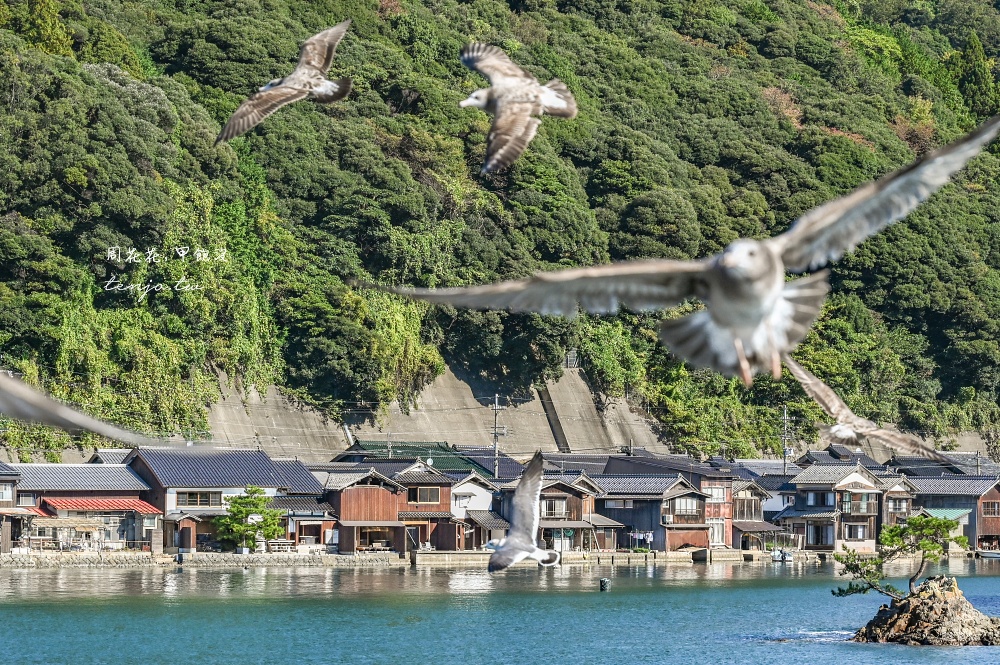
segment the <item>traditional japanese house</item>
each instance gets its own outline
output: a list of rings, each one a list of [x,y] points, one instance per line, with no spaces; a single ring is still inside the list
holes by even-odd
[[[791,533],[803,536],[803,548],[811,550],[840,551],[850,549],[862,552],[874,552],[876,548],[876,531],[882,484],[878,477],[858,462],[852,465],[834,464],[812,464],[789,481],[796,487],[795,501],[773,519]]]
[[[733,480],[733,530],[732,541],[735,548],[743,550],[758,549],[766,549],[766,539],[768,535],[780,531],[780,527],[764,520],[763,513],[763,506],[766,501],[771,498],[771,494],[754,481],[741,478]]]
[[[455,519],[463,523],[463,549],[481,549],[491,540],[505,537],[510,525],[494,510],[495,496],[499,494],[499,488],[476,472],[471,471],[466,474],[448,473],[456,481],[451,491],[452,503],[451,512]]]
[[[129,456],[133,449],[131,448],[112,448],[108,449],[97,449],[90,457],[86,463],[101,463],[120,464],[125,463],[126,458]]]
[[[915,488],[914,497],[915,507],[930,510],[946,509],[967,512],[967,523],[963,525],[964,535],[968,538],[970,547],[979,550],[996,550],[1000,548],[1000,476],[988,475],[984,476],[962,475],[955,474],[934,477],[918,476],[910,476],[909,480]]]
[[[431,548],[442,550],[459,550],[465,548],[465,526],[453,517],[451,492],[455,481],[452,477],[442,473],[426,462],[416,460],[394,461],[371,462],[372,468],[405,487],[407,492],[397,495],[398,507],[397,519],[406,525],[407,549]]]
[[[954,451],[943,454],[949,459],[945,463],[918,456],[910,456],[894,455],[886,465],[899,473],[909,476],[939,476],[943,474],[970,475],[978,476],[995,475],[1000,476],[1000,466],[988,457],[977,452],[972,453]]]
[[[602,544],[605,549],[637,547],[648,547],[653,550],[667,551],[668,532],[682,530],[680,520],[675,528],[672,519],[669,525],[664,523],[662,515],[674,513],[668,509],[665,513],[665,496],[681,482],[679,475],[622,475],[600,474],[592,478],[604,490],[596,499],[596,513],[622,524],[622,528],[609,528],[604,531]],[[707,548],[707,528],[703,521],[697,527],[706,533],[704,538],[699,538]],[[696,491],[691,497],[700,496],[703,502],[704,497]],[[686,483],[681,483],[684,488],[693,489]],[[697,513],[703,516],[703,510]]]
[[[775,516],[788,506],[794,504],[796,491],[795,486],[791,484],[790,480],[802,470],[796,467],[795,473],[787,474],[772,474],[766,473],[756,478],[754,482],[770,494],[770,498],[765,499],[762,505],[762,515],[764,520],[773,523]]]
[[[882,495],[876,534],[880,534],[882,526],[904,524],[913,509],[913,504],[916,488],[911,481],[904,476],[890,473],[875,473],[881,482]]]
[[[886,467],[863,451],[860,447],[851,448],[842,444],[830,444],[826,449],[806,451],[802,456],[795,461],[797,465],[804,468],[816,464],[853,465],[859,464],[870,470],[887,471]]]
[[[272,498],[269,503],[268,508],[284,511],[282,520],[286,528],[287,538],[294,546],[334,548],[335,536],[336,516],[332,505],[327,502],[325,495],[325,488],[301,461],[294,459],[272,459],[284,482],[281,494]]]
[[[663,457],[625,456],[613,456],[609,458],[605,471],[606,474],[642,474],[649,475],[680,474],[693,486],[709,496],[705,501],[704,514],[705,523],[709,526],[710,547],[732,547],[732,485],[735,475],[727,464],[716,468],[710,464],[697,462],[686,456],[671,455]]]
[[[661,524],[665,532],[665,551],[674,551],[684,547],[694,547],[709,548],[711,544],[711,529],[706,520],[707,511],[706,506],[711,495],[696,489],[695,485],[682,476],[677,476],[677,482],[663,492],[661,508]]]
[[[406,496],[407,488],[371,468],[356,467],[348,468],[325,465],[309,465],[314,476],[325,487],[327,500],[338,518],[331,546],[344,554],[362,551],[393,551],[401,553],[407,551],[406,525],[398,519],[399,496]]]
[[[595,524],[585,518],[595,514],[595,497],[603,490],[584,474],[563,474],[558,476],[546,475],[543,479],[540,500],[540,514],[538,542],[540,547],[561,551],[576,549],[599,549],[600,545],[594,532]],[[520,479],[501,485],[502,493],[501,514],[509,519],[513,512],[513,496]]]
[[[11,552],[14,542],[20,539],[20,533],[23,521],[26,515],[31,514],[24,508],[15,507],[16,487],[21,475],[12,467],[0,461],[0,554]]]
[[[141,549],[159,551],[162,527],[160,509],[139,498],[150,487],[125,464],[47,464],[10,464],[20,475],[17,487],[17,506],[33,512],[22,532],[22,544],[35,549]]]
[[[249,486],[260,487],[266,496],[273,497],[282,492],[287,483],[272,460],[263,451],[193,447],[175,448],[140,448],[132,451],[126,462],[149,486],[140,496],[164,513],[164,546],[167,551],[189,552],[217,547],[215,517],[226,514],[226,500],[231,497],[243,495]],[[87,465],[98,468],[106,465]]]

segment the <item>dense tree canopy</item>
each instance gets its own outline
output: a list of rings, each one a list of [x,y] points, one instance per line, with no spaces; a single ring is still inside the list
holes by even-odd
[[[714,253],[739,236],[765,237],[784,230],[801,213],[964,133],[998,108],[995,59],[1000,51],[1000,12],[982,0],[864,1],[827,5],[807,0],[632,0],[626,3],[474,0],[212,0],[8,0],[0,6],[0,171],[0,361],[57,394],[139,430],[203,434],[219,368],[251,385],[275,383],[332,413],[412,401],[448,361],[515,391],[559,372],[566,349],[578,347],[599,390],[641,401],[660,421],[664,435],[683,447],[750,455],[779,447],[779,406],[787,404],[801,436],[820,413],[792,383],[762,379],[750,390],[717,375],[683,366],[655,341],[654,315],[562,319],[427,307],[350,287],[350,277],[431,286],[475,284],[549,269],[641,257],[694,258]],[[941,437],[965,429],[994,430],[1000,418],[1000,272],[1000,163],[993,148],[909,218],[870,240],[834,268],[835,294],[798,355],[805,366],[832,384],[859,413]],[[507,172],[479,177],[490,118],[456,103],[485,81],[461,65],[457,52],[473,39],[497,43],[542,81],[558,76],[574,91],[581,113],[573,120],[547,119],[524,156]],[[352,95],[337,104],[294,103],[230,145],[213,145],[220,126],[249,92],[292,69],[301,40],[348,17],[354,21],[330,73],[355,79]],[[64,446],[67,439],[38,428],[11,427],[5,442],[21,451]]]

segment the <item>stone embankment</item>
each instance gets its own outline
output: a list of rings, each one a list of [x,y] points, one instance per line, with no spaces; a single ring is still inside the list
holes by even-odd
[[[0,568],[138,568],[176,565],[174,558],[169,556],[152,556],[147,553],[67,553],[38,555],[28,554],[0,554]]]
[[[145,568],[177,566],[215,568],[280,567],[381,567],[410,565],[408,559],[400,559],[397,554],[382,553],[360,554],[356,556],[319,554],[264,554],[198,553],[175,556],[169,555],[153,556],[148,553],[131,553],[0,554],[0,568]]]
[[[858,642],[891,642],[912,645],[955,646],[988,645],[1000,645],[1000,617],[990,617],[975,609],[958,587],[956,578],[932,577],[920,585],[915,593],[880,609],[874,618],[851,639]]]

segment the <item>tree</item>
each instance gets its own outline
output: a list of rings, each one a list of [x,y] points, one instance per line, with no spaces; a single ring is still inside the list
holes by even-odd
[[[958,521],[940,518],[915,516],[909,519],[906,524],[885,526],[880,537],[881,551],[879,556],[872,558],[864,558],[854,550],[834,554],[835,560],[845,566],[839,574],[852,576],[852,582],[831,592],[836,596],[844,596],[875,591],[899,601],[904,597],[903,592],[890,584],[884,583],[884,564],[903,556],[920,554],[920,564],[909,580],[909,594],[915,593],[918,579],[922,576],[927,564],[939,561],[949,544],[954,542],[964,548],[969,545],[966,536],[952,536],[951,532],[958,527]]]
[[[231,543],[235,546],[253,548],[259,533],[265,539],[276,539],[284,533],[280,522],[282,511],[267,509],[269,498],[260,487],[248,486],[243,495],[226,498],[227,514],[215,518],[214,522],[218,530],[217,536],[220,541]]]

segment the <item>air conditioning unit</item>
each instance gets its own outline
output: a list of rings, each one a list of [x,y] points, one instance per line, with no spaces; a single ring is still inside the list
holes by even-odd
[[[661,515],[661,524],[667,525],[668,524],[672,524],[673,522],[673,517],[675,516],[668,514],[665,514]]]

